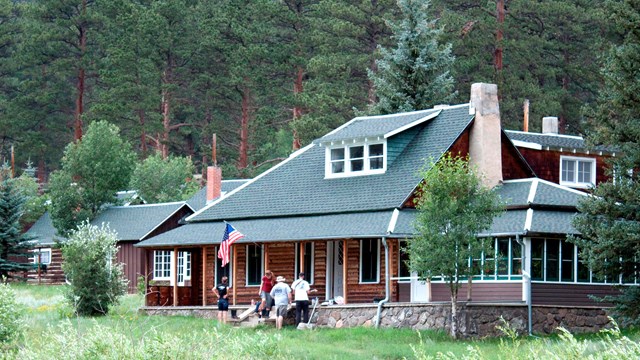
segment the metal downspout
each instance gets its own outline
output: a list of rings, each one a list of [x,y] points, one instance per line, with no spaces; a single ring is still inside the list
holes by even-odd
[[[526,247],[524,243],[520,238],[520,234],[516,234],[516,239],[517,243],[523,247],[522,262],[522,269],[523,275],[526,279],[527,293],[526,303],[527,301],[528,323],[528,335],[532,337],[532,305],[531,282],[531,277],[529,272],[525,270],[526,262],[527,264],[526,257]]]
[[[390,283],[389,260],[389,252],[388,245],[386,240],[386,236],[382,237],[382,241],[385,251],[385,298],[378,303],[376,319],[376,328],[380,328],[381,313],[383,305],[389,301],[390,293]]]

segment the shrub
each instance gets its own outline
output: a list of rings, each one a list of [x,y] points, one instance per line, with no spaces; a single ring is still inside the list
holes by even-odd
[[[0,282],[0,343],[5,344],[10,343],[19,338],[22,332],[21,324],[22,326],[22,312],[16,300],[15,294],[11,288],[6,284]]]
[[[116,243],[117,239],[116,233],[103,224],[100,228],[87,222],[80,225],[77,230],[73,231],[68,241],[64,242],[61,247],[64,260],[63,268],[71,284],[65,294],[66,299],[73,307],[78,315],[104,315],[108,313],[109,307],[118,303],[119,297],[125,294],[128,285],[124,278],[122,265],[114,262],[117,251]]]

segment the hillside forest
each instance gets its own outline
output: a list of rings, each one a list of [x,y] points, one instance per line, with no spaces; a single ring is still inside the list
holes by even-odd
[[[132,145],[140,160],[154,154],[190,157],[198,170],[212,162],[213,133],[217,142],[216,162],[223,167],[224,178],[253,177],[288,156],[291,152],[358,115],[374,113],[379,99],[374,78],[385,49],[393,49],[399,41],[391,26],[409,18],[394,0],[0,0],[0,161],[9,161],[12,147],[17,168],[33,162],[40,182],[47,182],[49,174],[60,167],[65,145],[81,139],[89,123],[104,120],[119,127],[121,136]],[[454,82],[448,103],[467,103],[471,82],[498,83],[504,128],[522,130],[525,101],[529,104],[530,131],[539,131],[542,116],[559,116],[562,133],[577,134],[585,132],[584,106],[593,102],[602,88],[601,55],[615,42],[604,0],[412,0],[422,3],[431,27],[438,30],[439,43],[448,48],[452,57],[447,70]]]

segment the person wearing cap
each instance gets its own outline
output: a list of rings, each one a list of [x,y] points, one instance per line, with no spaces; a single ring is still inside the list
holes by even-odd
[[[309,318],[309,299],[308,295],[311,290],[310,285],[305,279],[305,275],[302,271],[300,274],[299,272],[299,277],[291,286],[294,292],[294,297],[296,305],[296,327],[301,321],[301,315],[303,315],[303,321],[308,324]]]
[[[286,314],[291,303],[291,289],[288,284],[285,283],[286,279],[282,276],[278,276],[276,279],[276,284],[271,290],[270,294],[275,301],[276,311],[276,328],[281,330],[283,323],[284,317]]]

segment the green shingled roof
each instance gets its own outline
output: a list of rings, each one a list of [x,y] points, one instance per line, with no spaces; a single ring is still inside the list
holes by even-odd
[[[238,220],[232,223],[233,227],[246,236],[236,243],[309,240],[357,238],[378,238],[385,235],[392,215],[393,211],[379,211],[375,212],[354,213],[308,216]],[[140,247],[186,246],[220,243],[225,229],[225,223],[221,221],[215,222],[205,222],[191,223],[146,240],[136,245]]]
[[[182,208],[189,206],[184,202],[167,203],[129,206],[115,206],[108,208],[98,215],[92,222],[92,224],[99,226],[103,223],[109,225],[110,229],[115,230],[118,235],[118,240],[143,240],[148,234],[159,226],[171,216]]]
[[[66,239],[56,235],[57,231],[53,225],[49,212],[47,211],[38,219],[26,233],[29,236],[35,237],[34,240],[38,245],[51,245],[55,244],[56,240],[60,241]]]
[[[542,146],[540,147],[555,149],[572,149],[585,150],[590,149],[583,137],[559,134],[547,134],[528,132],[505,130],[505,132],[512,141],[519,141]],[[598,146],[593,149],[599,151],[612,152],[616,150],[612,147]]]
[[[199,191],[186,201],[189,206],[196,211],[202,209],[207,205],[206,194],[206,186],[200,189]],[[222,180],[221,187],[222,196],[234,190],[249,181],[251,179],[234,179],[232,180]]]
[[[385,210],[400,207],[405,199],[410,195],[421,180],[418,173],[429,157],[437,161],[471,123],[474,115],[469,115],[469,106],[457,106],[441,110],[438,116],[417,126],[421,129],[406,146],[394,162],[390,163],[385,174],[328,179],[324,178],[325,148],[315,143],[301,150],[292,157],[246,184],[244,188],[206,207],[188,219],[193,222],[270,217],[309,215]],[[341,131],[351,131],[346,127],[332,134],[340,137]],[[372,121],[377,125],[381,118],[373,116]],[[385,117],[386,121],[393,121],[394,117]],[[363,118],[359,121],[366,122],[368,118]],[[396,123],[389,128],[397,127]]]

